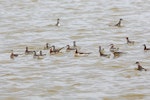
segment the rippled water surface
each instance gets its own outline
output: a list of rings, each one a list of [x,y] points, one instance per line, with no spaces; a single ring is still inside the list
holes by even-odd
[[[144,52],[143,47],[143,43],[150,47],[150,16],[149,12],[150,6],[150,0],[0,0],[0,74],[0,100],[150,100],[150,61],[150,52]],[[63,49],[61,54],[54,55],[50,55],[48,50],[43,50],[46,43],[57,46],[56,48],[68,45],[72,45],[74,40],[79,48],[81,52],[93,52],[87,57],[74,57],[74,51],[66,52],[66,48]],[[29,49],[37,51],[41,50],[47,55],[42,59],[34,59],[32,55],[25,55],[24,52],[27,45]],[[115,59],[108,49],[112,43],[122,51],[127,53]],[[111,58],[100,57],[98,50],[99,45],[106,49],[104,53],[111,54]],[[147,68],[148,71],[138,71],[134,69],[137,68],[136,61],[139,61],[144,68]],[[10,59],[11,50],[21,55],[14,59]],[[129,37],[129,39],[135,41],[135,45],[127,45],[125,37]],[[121,28],[113,26],[118,22],[121,17],[123,19]],[[55,26],[58,17],[60,20],[60,27]]]

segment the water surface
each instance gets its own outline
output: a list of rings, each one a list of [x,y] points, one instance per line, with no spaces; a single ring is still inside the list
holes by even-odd
[[[143,52],[143,43],[150,47],[150,39],[149,34],[150,30],[149,25],[150,15],[149,13],[150,5],[150,0],[112,0],[63,0],[1,0],[0,3],[0,66],[0,99],[3,100],[150,100],[150,78],[149,69],[150,52]],[[66,46],[67,44],[71,45],[74,40],[80,48],[80,51],[87,52],[93,52],[87,57],[74,57],[74,51],[70,52],[66,52],[64,48],[62,51],[64,53],[57,55],[50,55],[48,50],[42,50],[46,43],[60,47]],[[110,54],[109,49],[112,42],[115,46],[120,48],[120,51],[126,52],[126,54],[118,58],[114,59],[112,53],[110,58],[100,57],[98,51],[99,44],[104,48],[106,53]],[[24,52],[27,45],[30,50],[34,50],[38,51],[41,50],[48,55],[43,59],[33,59],[33,55],[25,55]],[[147,68],[148,72],[140,72],[134,69],[138,66],[134,64],[139,60],[143,67]],[[11,50],[22,55],[14,59],[10,59]],[[126,41],[125,37],[129,37],[129,39],[135,41],[135,44],[131,46],[126,44]],[[113,27],[121,17],[123,20],[122,27]],[[60,27],[55,26],[57,18],[60,18]]]

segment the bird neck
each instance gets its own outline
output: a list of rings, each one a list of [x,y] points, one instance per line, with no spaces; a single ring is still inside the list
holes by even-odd
[[[144,46],[144,50],[148,49],[147,48],[145,44]]]
[[[73,42],[73,46],[76,47],[76,42]]]

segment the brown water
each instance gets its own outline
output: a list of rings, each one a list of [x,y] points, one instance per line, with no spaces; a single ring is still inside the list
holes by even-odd
[[[150,48],[150,22],[150,15],[149,13],[150,5],[150,0],[0,0],[0,74],[0,100],[150,100],[150,75],[149,71],[150,62],[150,52],[144,52],[142,44],[146,44]],[[33,55],[24,55],[25,47],[28,46],[30,50],[35,50],[37,51],[42,50],[47,42],[58,47],[66,46],[67,44],[72,45],[72,41],[76,41],[78,46],[80,46],[80,51],[93,52],[87,57],[74,57],[74,52],[65,52],[65,48],[61,51],[64,53],[57,55],[50,55],[48,50],[42,51],[48,55],[43,59],[33,59]],[[118,58],[114,59],[111,53],[111,58],[100,57],[98,51],[98,46],[100,45],[105,48],[105,52],[109,54],[109,44],[114,43],[122,51],[127,53]],[[138,71],[134,69],[138,66],[134,63],[139,60],[143,67],[147,68],[148,71]],[[16,53],[23,54],[13,60],[9,58],[12,49]],[[131,46],[126,44],[126,35],[131,40],[135,41],[135,44]],[[117,23],[120,18],[124,19],[123,20],[121,28],[112,26]],[[60,18],[60,27],[55,26],[57,18]]]

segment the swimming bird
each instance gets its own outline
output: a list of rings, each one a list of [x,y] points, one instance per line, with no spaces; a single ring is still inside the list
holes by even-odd
[[[110,58],[110,54],[104,54],[104,49],[101,49],[101,46],[99,46],[99,52],[100,56],[101,56],[105,57]]]
[[[120,57],[122,54],[126,54],[124,52],[116,51],[114,53],[113,51],[114,58]]]
[[[76,42],[77,41],[73,41],[73,47],[77,47]]]
[[[150,48],[147,48],[145,44],[143,44],[144,48],[144,51],[150,50]]]
[[[120,19],[118,23],[114,25],[120,27],[121,27],[121,21],[124,19]]]
[[[10,58],[13,59],[16,57],[18,57],[19,54],[15,54],[14,55],[13,50],[11,50]]]
[[[33,51],[29,51],[27,46],[25,52],[26,55],[31,54],[33,54]]]
[[[41,50],[39,56],[46,56],[46,54],[43,54]]]
[[[48,45],[50,44],[48,43],[46,43],[46,47],[45,45],[44,50],[50,49],[52,47]]]
[[[66,51],[68,52],[72,50],[76,50],[77,48],[76,41],[73,41],[73,46],[67,45],[66,48],[67,46]]]
[[[56,26],[60,26],[60,21],[59,23],[60,19],[58,17],[57,21]]]
[[[67,52],[72,50],[76,50],[76,48],[74,47],[70,47],[70,45],[67,45],[66,52],[67,50]]]
[[[49,53],[52,55],[57,53],[54,51],[53,52],[52,46],[49,51]]]
[[[51,45],[50,52],[49,50],[50,54],[55,54],[60,53],[60,51],[65,47],[58,48],[56,49],[54,45],[52,47]]]
[[[57,53],[61,51],[64,47],[58,48],[56,49],[54,45],[52,47],[53,51]]]
[[[91,55],[91,52],[87,53],[83,52],[79,52],[76,48],[74,55],[76,57],[84,57],[89,55],[90,53]]]
[[[115,52],[119,50],[119,48],[114,47],[114,44],[110,44],[109,46],[111,46],[109,50],[111,51],[109,52]]]
[[[138,66],[137,70],[142,71],[143,70],[147,71],[147,69],[143,68],[140,64],[139,62],[134,63],[138,65]]]
[[[135,42],[134,41],[130,41],[128,37],[126,37],[127,43],[128,44],[132,44],[132,46]]]
[[[41,50],[39,56],[38,54],[38,59],[43,59],[46,55],[47,54],[43,54]]]
[[[33,58],[38,58],[38,54],[37,56],[36,51],[33,51]]]
[[[45,58],[43,57],[47,55],[46,54],[42,54],[42,51],[40,51],[40,54],[37,54],[36,51],[33,51],[33,58],[41,59]]]

